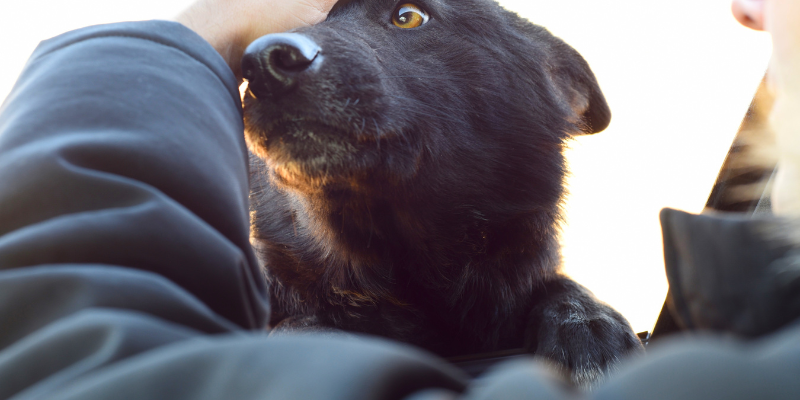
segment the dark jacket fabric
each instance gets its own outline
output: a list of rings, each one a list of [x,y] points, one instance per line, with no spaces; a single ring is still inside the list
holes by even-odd
[[[727,333],[746,338],[756,338],[772,333],[800,318],[800,221],[770,217],[731,214],[713,215],[694,215],[666,208],[661,214],[666,266],[671,291],[670,308],[680,324],[687,330]]]
[[[529,360],[504,364],[474,382],[444,361],[405,345],[357,336],[304,336],[266,337],[269,308],[261,272],[249,244],[247,160],[238,90],[233,74],[212,47],[187,28],[173,22],[153,21],[89,27],[41,43],[0,110],[0,399],[508,399],[526,398],[663,399],[790,399],[800,395],[800,329],[790,324],[796,313],[783,313],[779,324],[769,317],[769,328],[742,331],[754,340],[747,343],[718,336],[678,340],[629,363],[594,393],[571,393],[545,365]],[[671,283],[695,291],[689,271],[703,271],[691,251],[705,252],[709,247],[684,245],[681,238],[711,237],[723,254],[729,246],[712,222],[670,223],[667,264]],[[792,299],[793,284],[784,284],[793,269],[788,249],[765,257],[783,260],[779,291],[759,289],[760,295]],[[696,296],[680,295],[678,308],[695,327],[704,328],[702,312],[693,312]],[[750,315],[775,306],[775,300],[762,300]],[[728,300],[748,302],[727,291]],[[725,333],[727,327],[717,323],[710,327]],[[724,316],[737,313],[726,307]]]

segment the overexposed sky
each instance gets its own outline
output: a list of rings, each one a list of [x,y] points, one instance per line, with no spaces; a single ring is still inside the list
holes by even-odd
[[[614,114],[611,127],[598,135],[577,138],[568,154],[571,163],[570,194],[566,204],[568,224],[564,228],[563,239],[566,271],[628,317],[636,331],[651,330],[668,289],[664,275],[658,211],[665,206],[699,213],[702,208],[738,126],[766,68],[770,49],[769,37],[738,26],[729,13],[729,0],[676,0],[668,2],[633,0],[501,0],[502,4],[550,30],[570,43],[588,60],[598,78]],[[107,0],[25,0],[0,4],[0,100],[5,98],[37,42],[68,30],[94,24],[141,19],[169,19],[191,2],[186,0],[139,0],[135,2]]]

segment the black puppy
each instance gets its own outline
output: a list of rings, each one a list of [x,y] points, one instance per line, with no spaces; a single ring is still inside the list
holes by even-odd
[[[557,237],[565,173],[564,147],[571,134],[599,132],[609,124],[610,112],[590,68],[577,52],[543,28],[531,24],[489,0],[351,0],[338,3],[325,23],[289,33],[265,36],[248,47],[241,68],[250,85],[245,100],[246,133],[253,152],[251,179],[252,236],[271,282],[274,326],[280,329],[331,327],[380,335],[419,345],[444,356],[521,347],[568,367],[576,384],[587,385],[601,377],[624,353],[642,348],[625,318],[559,272],[560,259]]]

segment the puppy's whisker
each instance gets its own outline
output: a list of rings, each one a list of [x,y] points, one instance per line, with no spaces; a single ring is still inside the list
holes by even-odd
[[[423,102],[417,102],[425,106],[424,110],[412,107],[404,107],[400,106],[399,109],[406,113],[425,114],[429,116],[434,116],[443,118],[447,119],[448,117],[454,120],[460,120],[457,118],[453,117],[452,113],[455,112],[462,113],[463,110],[454,109],[450,109],[446,107]],[[397,98],[412,100],[414,100],[409,98],[399,97]],[[437,113],[426,113],[426,111],[434,111]]]
[[[440,105],[435,105],[431,103],[427,102],[423,100],[397,95],[386,95],[389,97],[406,100],[409,100],[417,103],[422,104],[430,108],[438,109],[443,111],[458,112],[462,112],[463,110],[462,108],[454,107],[448,107]]]
[[[367,213],[369,217],[370,221],[369,238],[368,236],[367,248],[371,248],[371,242],[374,229],[374,221],[369,207],[369,203],[366,203]]]
[[[380,152],[380,142],[381,136],[377,121],[376,122],[375,118],[371,118],[375,126],[375,135],[376,139],[377,147],[378,152]]]
[[[447,114],[441,113],[434,113],[426,112],[422,110],[410,109],[401,108],[400,110],[405,113],[413,115],[417,117],[424,117],[436,120],[447,121],[457,124],[462,124],[465,122],[460,119]]]
[[[393,76],[386,76],[392,78],[417,79],[428,79],[441,81],[462,82],[471,82],[475,79],[467,78],[453,77],[435,76],[413,75],[405,75],[407,76],[399,75]]]

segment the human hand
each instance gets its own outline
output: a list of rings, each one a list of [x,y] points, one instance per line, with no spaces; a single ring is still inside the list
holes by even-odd
[[[237,78],[241,78],[241,60],[244,50],[252,41],[266,34],[281,32],[300,27],[315,24],[323,21],[337,0],[197,0],[192,5],[175,18],[176,21],[195,31],[215,48],[226,61]]]

